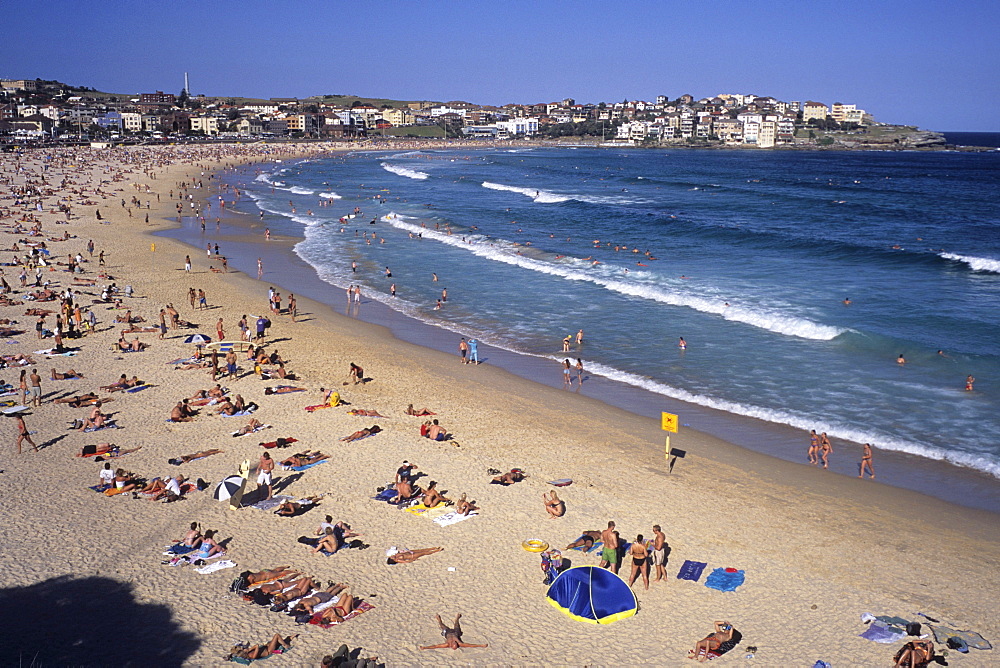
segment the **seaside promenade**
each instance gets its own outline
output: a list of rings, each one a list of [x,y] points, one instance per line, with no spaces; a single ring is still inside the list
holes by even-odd
[[[5,417],[0,482],[5,564],[0,580],[9,662],[61,665],[220,665],[234,643],[299,633],[288,653],[268,660],[290,666],[316,665],[343,643],[388,665],[683,665],[688,651],[722,619],[740,631],[742,642],[716,661],[729,665],[887,665],[903,641],[882,645],[861,638],[863,612],[926,621],[919,612],[995,641],[1000,635],[994,602],[1000,586],[996,515],[953,506],[916,493],[802,469],[690,431],[673,440],[694,455],[669,476],[662,457],[643,445],[663,439],[658,424],[590,399],[542,387],[487,365],[461,366],[455,357],[397,341],[381,328],[337,315],[321,304],[298,297],[297,318],[269,312],[268,286],[295,291],[270,267],[261,281],[239,272],[223,273],[219,257],[148,233],[175,224],[176,208],[219,196],[212,173],[239,163],[293,159],[324,147],[255,146],[64,149],[0,157],[0,259],[9,289],[0,316],[9,320],[2,380],[17,389],[20,369],[39,369],[41,405],[22,414],[38,453],[27,444],[16,454],[17,421]],[[559,549],[611,520],[627,542],[661,524],[670,547],[667,581],[634,586],[640,609],[635,616],[605,627],[581,624],[547,604],[538,555],[522,549],[523,540],[540,539]],[[238,573],[289,565],[318,582],[346,583],[371,609],[333,628],[296,624],[294,618],[242,600],[228,588]],[[212,498],[214,487],[248,460],[256,470],[266,441],[295,438],[293,447],[269,450],[277,460],[308,449],[330,455],[326,462],[300,471],[274,470],[275,493],[298,498],[322,495],[317,507],[289,518],[250,506],[235,510]],[[213,381],[210,368],[177,368],[196,348],[183,340],[198,331],[214,339],[220,317],[228,339],[237,338],[243,316],[270,316],[263,349],[279,354],[296,379],[263,381],[241,354],[237,376]],[[406,459],[447,497],[475,499],[479,515],[446,527],[373,498]],[[108,461],[146,480],[180,474],[212,485],[172,503],[94,492],[103,463],[77,456],[85,446],[108,442],[136,451]],[[55,337],[38,340],[29,309],[60,310],[45,291],[74,293],[74,302],[97,319],[94,331],[62,342],[74,355],[48,355]],[[165,564],[164,547],[183,537],[192,521],[216,533],[230,567],[201,575],[194,567]],[[205,404],[191,422],[169,422],[174,405],[216,384],[260,407],[250,416],[225,418]],[[314,534],[325,516],[349,523],[363,545],[326,556],[296,541]],[[746,582],[731,593],[675,578],[685,560],[745,571]],[[90,433],[68,428],[74,420],[93,419],[93,407],[55,402],[86,391],[114,399],[100,408],[119,427]],[[486,649],[420,651],[440,639],[435,613],[450,621],[459,612],[468,643],[489,643]],[[154,329],[168,304],[196,328],[123,334],[126,311]],[[422,418],[404,413],[408,404],[432,410],[454,440],[436,443],[419,435]],[[22,288],[18,263],[38,241],[46,244],[39,288],[32,267]],[[445,548],[410,564],[386,565],[386,549]],[[566,514],[551,519],[540,497],[562,477],[574,482],[559,490]],[[993,650],[947,657],[953,667],[995,664]],[[100,391],[123,375],[144,380],[142,392]],[[491,485],[492,473],[515,468],[530,477],[512,486]],[[338,390],[346,405],[310,412],[303,407],[324,403],[321,388]],[[600,552],[562,551],[574,566],[598,564]],[[176,466],[167,460],[211,449],[223,452]],[[122,338],[147,344],[142,352],[122,353],[115,345]],[[377,423],[382,431],[354,442],[340,439]],[[233,438],[252,417],[271,428]],[[120,308],[100,295],[112,282],[122,291]],[[189,289],[205,291],[205,309],[188,305]],[[348,374],[351,362],[363,367],[366,382],[354,385]],[[304,388],[303,392],[265,394],[279,383]],[[252,469],[245,502],[260,501]],[[71,368],[81,377],[52,381],[49,369],[64,373]],[[66,271],[79,253],[81,272]],[[54,330],[54,312],[42,324]],[[351,415],[361,409],[385,416]]]

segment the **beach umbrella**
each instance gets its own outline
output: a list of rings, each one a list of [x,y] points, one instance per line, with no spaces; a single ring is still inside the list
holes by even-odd
[[[184,343],[202,345],[211,342],[211,338],[205,335],[200,333],[190,335],[184,339]]]
[[[638,606],[636,597],[626,582],[610,571],[596,566],[577,566],[569,569],[560,574],[549,588],[546,597],[549,603],[569,617],[578,621],[594,624],[609,624],[634,615]]]
[[[239,475],[235,475],[226,478],[216,487],[213,496],[216,500],[222,501],[229,500],[233,495],[237,494],[245,483],[246,479]]]

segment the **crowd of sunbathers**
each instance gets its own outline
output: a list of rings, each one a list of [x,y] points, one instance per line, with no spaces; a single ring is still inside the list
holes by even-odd
[[[394,482],[384,488],[379,488],[380,494],[385,494],[385,490],[395,490],[395,495],[385,500],[390,504],[404,507],[420,503],[427,508],[434,508],[441,504],[454,506],[454,512],[461,515],[468,515],[480,509],[473,500],[469,500],[464,492],[456,501],[446,497],[442,492],[437,489],[437,481],[429,481],[424,488],[416,484],[417,480],[424,475],[418,471],[415,464],[406,461],[397,469]]]
[[[320,624],[340,623],[363,602],[355,596],[346,584],[329,581],[324,588],[322,582],[288,566],[279,567],[256,572],[246,571],[240,574],[239,581],[245,584],[241,590],[244,600],[269,608],[272,612],[284,612],[300,621],[316,620]]]

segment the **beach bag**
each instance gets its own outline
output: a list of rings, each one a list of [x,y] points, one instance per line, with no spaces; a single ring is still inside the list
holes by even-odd
[[[266,593],[259,589],[255,589],[252,595],[253,597],[253,603],[257,605],[264,606],[270,606],[272,602],[270,596]]]
[[[908,636],[919,636],[921,633],[921,624],[918,622],[911,622],[906,625],[906,632]]]
[[[239,576],[233,580],[229,587],[229,591],[235,593],[241,592],[245,590],[249,584],[247,578],[242,576]]]

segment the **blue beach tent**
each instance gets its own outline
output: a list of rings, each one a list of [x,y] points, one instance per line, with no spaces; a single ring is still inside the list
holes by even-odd
[[[568,616],[579,621],[595,624],[609,624],[634,615],[637,610],[637,600],[630,587],[618,576],[608,570],[594,566],[579,566],[564,571],[553,583],[547,591],[547,601]]]

